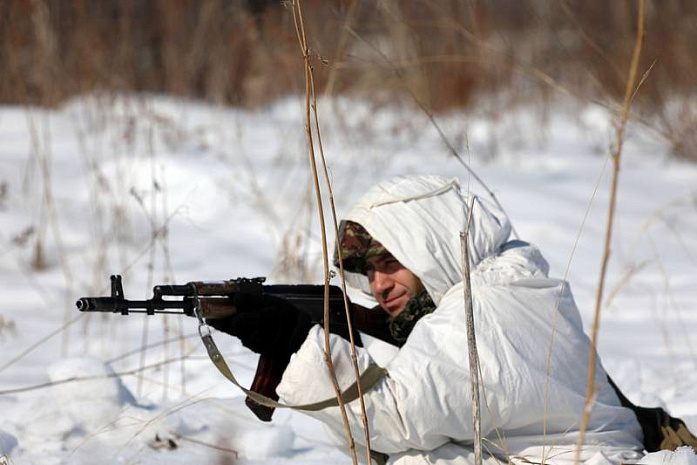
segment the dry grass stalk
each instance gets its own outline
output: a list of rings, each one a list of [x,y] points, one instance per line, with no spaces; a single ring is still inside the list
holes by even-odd
[[[145,348],[149,349],[162,346],[166,344],[172,343],[177,341],[191,339],[199,337],[198,332],[186,334],[179,334],[168,339],[156,342],[150,344]],[[118,361],[123,360],[130,357],[130,356],[139,354],[142,349],[140,346],[139,348],[130,350],[105,361],[105,363],[109,364],[113,364]],[[192,346],[188,346],[189,350]]]
[[[574,257],[587,220],[589,215],[602,180],[604,172],[610,157],[609,153],[605,159],[587,206],[585,213],[580,225],[566,265],[564,274],[554,309],[553,320],[551,326],[551,330],[547,353],[546,368],[543,401],[543,442],[542,463],[546,463],[547,457],[547,435],[548,405],[551,374],[551,360],[553,351],[560,305],[566,289],[572,262]]]
[[[481,413],[480,412],[480,401],[479,360],[476,343],[470,273],[470,259],[468,243],[468,237],[474,203],[474,196],[470,203],[465,231],[460,233],[460,239],[462,255],[464,307],[465,308],[469,363],[472,394],[472,401],[474,432],[474,451],[475,465],[482,465]]]
[[[169,433],[173,438],[187,442],[188,442],[219,451],[232,455],[236,460],[239,456],[239,452],[233,449],[228,448],[215,444],[213,444],[191,438],[170,430]],[[222,463],[235,463],[233,462],[227,461],[225,462],[219,462]]]
[[[693,347],[691,335],[687,328],[689,327],[682,314],[681,307],[676,299],[671,287],[669,274],[664,264],[655,242],[650,234],[648,234],[648,240],[655,257],[656,264],[663,279],[664,291],[668,298],[669,309],[672,309],[675,313],[679,328],[685,340],[689,355],[692,360],[697,360],[697,353]]]
[[[469,259],[469,251],[467,247],[467,256],[462,256],[463,268],[463,283],[465,283],[464,295],[467,318],[472,314],[471,323],[467,320],[468,344],[470,340],[474,342],[473,351],[468,347],[471,378],[473,387],[473,416],[476,429],[474,443],[479,445],[479,462],[480,464],[483,448],[491,456],[504,456],[508,465],[513,465],[506,442],[485,395],[482,399],[497,438],[498,444],[487,438],[481,438],[480,426],[481,422],[481,406],[479,400],[479,386],[485,393],[486,387],[481,375],[481,367],[476,347],[476,340],[474,331],[472,298]],[[474,199],[472,199],[469,208],[466,231],[468,236]],[[464,255],[468,242],[467,237],[463,238],[461,233],[461,249]],[[475,386],[478,398],[474,399]],[[472,365],[476,363],[474,373],[472,369]],[[475,449],[475,461],[477,461],[477,453]],[[493,447],[497,452],[492,451]]]
[[[634,264],[628,267],[625,272],[612,287],[603,305],[604,308],[609,308],[612,304],[614,299],[619,295],[623,288],[649,264],[649,261],[645,260],[637,264]]]
[[[132,435],[130,439],[123,444],[122,449],[126,448],[132,441],[148,429],[151,425],[161,421],[170,416],[180,411],[193,406],[197,404],[208,400],[209,398],[202,397],[205,391],[200,392],[200,393],[186,397],[185,399],[155,415],[147,421],[141,421],[142,427]]]
[[[328,197],[336,241],[336,245],[339,257],[339,273],[343,295],[346,319],[348,327],[351,355],[359,396],[362,418],[364,429],[364,437],[366,449],[366,459],[367,463],[371,463],[370,458],[371,451],[370,438],[370,431],[368,419],[363,396],[363,388],[360,382],[360,372],[357,359],[353,329],[351,319],[351,315],[350,306],[347,293],[343,262],[339,245],[339,226],[335,206],[332,184],[323,149],[317,109],[317,104],[314,92],[314,82],[312,82],[313,96],[313,111],[318,144],[325,182],[327,187]]]
[[[41,175],[43,196],[42,211],[33,264],[35,269],[39,270],[45,267],[45,244],[41,233],[45,232],[47,222],[56,248],[66,284],[64,323],[69,321],[72,308],[71,300],[73,279],[58,221],[53,192],[50,149],[50,128],[48,120],[44,121],[41,135],[32,114],[28,109],[27,116],[32,145],[32,155],[38,164]],[[49,19],[49,9],[46,3],[40,0],[33,0],[32,5],[33,11],[31,17],[32,29],[36,37],[39,54],[37,65],[40,71],[37,83],[41,93],[49,99],[53,100],[54,91],[52,77],[55,73],[58,64],[55,34]],[[65,330],[62,334],[61,352],[63,356],[67,355],[69,348],[70,332]],[[26,100],[22,103],[29,104],[26,88],[22,84],[20,91],[21,96]]]
[[[62,333],[75,323],[85,317],[86,314],[81,313],[52,332],[41,338],[36,342],[11,359],[0,367],[0,372],[5,370],[25,357],[34,350],[42,345],[55,336]]]
[[[340,389],[331,357],[331,351],[329,334],[329,282],[330,278],[327,241],[322,199],[314,147],[314,143],[311,126],[310,108],[311,108],[310,100],[312,93],[312,70],[309,58],[309,54],[302,13],[302,8],[300,0],[295,0],[292,4],[294,18],[296,26],[296,30],[304,61],[306,88],[306,132],[312,176],[314,183],[322,241],[325,290],[324,308],[325,360],[340,408],[351,455],[354,465],[358,464],[354,439],[351,432],[345,405],[342,398]]]
[[[642,238],[649,235],[649,231],[659,222],[663,222],[668,226],[669,213],[673,212],[679,208],[690,207],[697,207],[697,193],[690,193],[676,198],[675,198],[653,211],[644,222],[627,250],[626,257],[631,258],[636,252],[639,247]],[[685,245],[681,244],[686,254],[692,259],[692,252]]]
[[[159,179],[157,175],[152,141],[149,142],[151,177],[150,208],[146,208],[143,197],[132,188],[131,193],[141,208],[149,223],[152,246],[149,250],[149,259],[146,266],[148,272],[146,290],[153,288],[158,246],[160,246],[164,259],[164,282],[170,282],[174,279],[168,242],[168,215],[167,194],[164,167]],[[149,333],[149,318],[144,318],[141,339],[140,365],[142,368],[145,364]],[[163,333],[163,340],[169,341],[170,321],[165,314],[161,320]],[[162,372],[164,386],[168,386],[169,368],[166,364]],[[138,379],[136,395],[141,396],[144,380],[142,374]],[[169,354],[169,344],[165,344],[162,353],[165,360]],[[182,358],[181,370],[182,374],[182,384],[185,376],[185,363]],[[163,392],[163,399],[167,399],[167,388]],[[159,227],[160,217],[165,218]],[[180,347],[183,351],[183,342],[180,341]],[[159,195],[161,202],[157,204]]]
[[[182,357],[176,357],[133,369],[102,375],[79,376],[57,381],[46,382],[30,386],[3,390],[0,390],[0,395],[14,394],[42,389],[58,385],[69,384],[75,382],[90,381],[99,379],[120,378],[131,375],[138,375],[147,370],[163,367],[173,363],[180,362]],[[182,356],[187,358],[195,349],[191,349],[189,353]]]
[[[345,56],[348,40],[348,33],[355,20],[361,0],[352,0],[345,18],[338,44],[332,61],[332,65],[324,90],[323,94],[326,98],[332,96],[337,79],[338,65],[342,61]]]
[[[585,406],[579,430],[579,435],[575,457],[576,465],[580,462],[582,449],[585,437],[585,433],[589,423],[595,396],[596,351],[605,278],[609,261],[617,193],[618,180],[622,150],[629,111],[633,98],[639,87],[635,86],[640,57],[644,39],[644,28],[646,0],[640,0],[637,18],[637,34],[627,81],[622,109],[616,135],[616,144],[612,153],[613,167],[613,175],[604,250],[597,294],[594,319],[592,324]]]

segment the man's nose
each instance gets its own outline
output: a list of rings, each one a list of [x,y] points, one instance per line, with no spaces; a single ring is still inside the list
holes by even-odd
[[[390,289],[394,286],[394,281],[389,274],[378,271],[376,271],[373,278],[376,291],[380,293]]]

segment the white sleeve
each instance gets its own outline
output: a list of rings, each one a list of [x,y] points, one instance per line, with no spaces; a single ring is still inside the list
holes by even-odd
[[[390,454],[410,449],[431,450],[455,438],[472,438],[472,419],[467,358],[466,341],[460,327],[454,330],[447,312],[436,312],[420,321],[399,353],[387,366],[388,374],[364,395],[372,447],[381,452]],[[292,359],[277,390],[284,402],[295,405],[320,401],[335,396],[324,358],[324,331],[318,326],[314,326],[300,349]],[[343,390],[355,382],[349,342],[331,334],[332,357],[338,381]],[[337,434],[344,435],[344,427],[339,407],[331,407],[318,412],[306,412],[311,416],[325,423]],[[347,412],[352,433],[357,443],[365,444],[360,402],[356,400],[347,405]],[[359,368],[362,373],[373,361],[364,349],[356,348]]]

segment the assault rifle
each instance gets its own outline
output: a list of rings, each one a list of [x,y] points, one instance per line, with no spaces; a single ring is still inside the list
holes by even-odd
[[[127,315],[131,313],[162,314],[179,314],[199,318],[199,332],[208,328],[203,319],[216,319],[233,315],[237,312],[232,302],[236,293],[266,294],[285,299],[299,310],[308,314],[314,323],[324,325],[324,311],[325,289],[324,285],[264,285],[265,278],[241,278],[216,282],[195,281],[182,285],[156,285],[153,289],[153,298],[146,300],[125,300],[121,275],[111,275],[111,295],[107,297],[82,297],[76,303],[78,310],[85,312],[106,312]],[[281,354],[274,356],[261,354],[250,390],[278,401],[276,390],[292,354]],[[357,330],[394,345],[402,345],[392,338],[387,327],[387,314],[379,309],[370,309],[354,304],[349,304],[356,345],[362,345]],[[346,318],[343,292],[337,286],[329,286],[329,330],[349,340],[349,328]],[[245,403],[261,421],[271,421],[274,408],[264,406],[247,397]]]

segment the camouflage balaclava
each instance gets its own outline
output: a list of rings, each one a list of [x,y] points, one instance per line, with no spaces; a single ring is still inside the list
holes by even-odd
[[[340,223],[338,246],[335,250],[333,262],[335,267],[339,269],[339,253],[341,253],[344,269],[350,272],[365,274],[365,266],[367,259],[376,256],[389,253],[381,243],[376,240],[359,224],[348,220],[345,220]]]
[[[394,317],[388,319],[389,330],[393,338],[397,341],[401,343],[405,342],[415,325],[422,317],[431,313],[436,309],[436,305],[425,289],[423,289],[409,300],[404,310]]]
[[[339,232],[338,246],[335,251],[333,262],[335,267],[339,269],[339,253],[341,253],[344,270],[355,273],[366,274],[365,269],[366,262],[369,258],[390,253],[381,243],[375,240],[360,224],[346,220],[341,222]],[[434,311],[436,306],[425,288],[410,300],[403,311],[395,317],[387,319],[391,335],[400,343],[404,342],[420,318]]]

